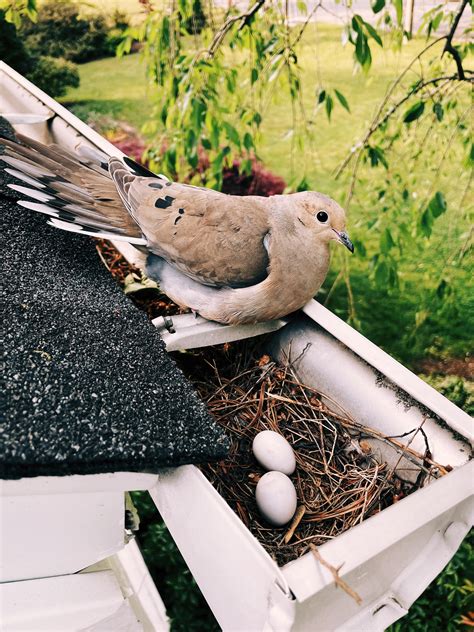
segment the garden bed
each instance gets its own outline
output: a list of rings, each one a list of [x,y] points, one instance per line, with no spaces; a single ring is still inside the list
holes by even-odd
[[[321,545],[425,485],[432,479],[446,474],[450,468],[434,462],[422,425],[406,434],[406,445],[401,442],[402,437],[388,436],[359,424],[348,415],[333,413],[330,401],[321,394],[299,382],[290,365],[277,364],[264,351],[264,342],[261,338],[175,354],[175,360],[192,383],[218,423],[225,428],[231,439],[231,452],[226,460],[202,465],[201,470],[246,526],[278,564],[282,565],[306,553],[311,546]],[[291,444],[296,456],[297,468],[291,477],[297,491],[298,506],[293,523],[277,528],[269,526],[261,516],[255,503],[255,487],[265,471],[256,461],[251,450],[253,438],[261,430],[272,430],[281,433]],[[132,294],[133,301],[151,317],[176,314],[182,310],[156,289],[143,289]],[[132,274],[137,281],[142,277],[140,271],[132,267],[106,241],[99,244],[102,258],[115,278],[124,285]],[[419,433],[424,436],[425,450],[422,455],[409,446]],[[382,443],[397,455],[389,466],[382,456],[384,452],[374,447]]]

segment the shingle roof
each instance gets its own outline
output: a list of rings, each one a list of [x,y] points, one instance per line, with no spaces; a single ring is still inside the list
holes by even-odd
[[[18,206],[14,201],[15,193],[8,188],[0,197],[0,211],[4,220],[5,243],[3,260],[5,344],[5,416],[0,428],[0,476],[6,478],[120,471],[154,471],[161,467],[218,459],[227,454],[227,440],[172,359],[168,356],[156,331],[146,317],[124,295],[101,263],[91,239],[63,232],[46,225],[45,218]],[[4,191],[5,172],[0,175],[0,191]]]

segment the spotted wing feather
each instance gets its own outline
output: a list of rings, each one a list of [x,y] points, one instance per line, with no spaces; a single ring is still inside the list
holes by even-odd
[[[269,231],[268,213],[265,199],[253,197],[240,197],[227,195],[207,189],[146,178],[136,178],[129,185],[127,193],[131,213],[147,240],[149,249],[195,280],[208,285],[238,287],[253,285],[266,277],[269,261],[265,238]]]

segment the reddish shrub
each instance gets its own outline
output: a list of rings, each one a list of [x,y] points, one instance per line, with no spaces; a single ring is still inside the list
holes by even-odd
[[[269,196],[278,194],[282,194],[286,186],[285,181],[280,177],[265,169],[261,163],[254,161],[252,165],[252,170],[249,175],[239,173],[239,162],[234,162],[233,166],[224,168],[223,175],[223,183],[222,192],[235,195],[252,195]]]
[[[137,162],[141,163],[143,154],[145,150],[145,143],[140,137],[133,135],[117,134],[109,137],[110,142],[123,152],[126,155],[130,157]]]

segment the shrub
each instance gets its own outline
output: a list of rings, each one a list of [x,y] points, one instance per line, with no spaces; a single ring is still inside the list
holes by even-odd
[[[113,14],[109,24],[109,29],[107,33],[106,47],[107,55],[111,56],[115,56],[117,48],[123,39],[125,31],[131,26],[127,14],[117,9],[116,9]],[[131,50],[134,51],[134,47],[132,46]]]
[[[252,195],[269,196],[278,194],[282,194],[286,187],[286,183],[281,177],[274,174],[263,167],[261,163],[254,161],[252,164],[251,172],[248,174],[240,172],[240,165],[237,161],[230,167],[223,168],[223,181],[222,192],[234,195]]]
[[[18,34],[15,26],[5,20],[4,12],[0,10],[0,58],[51,96],[56,97],[64,95],[68,87],[79,87],[79,75],[77,69],[73,64],[62,59],[55,59],[32,54]]]
[[[11,23],[6,21],[5,16],[5,11],[0,10],[0,59],[25,76],[31,66],[31,56],[28,52],[24,43],[18,36],[15,26]]]
[[[96,14],[85,17],[80,17],[80,7],[69,0],[49,0],[39,7],[37,23],[26,21],[22,24],[21,33],[29,50],[37,55],[42,55],[50,57],[62,57],[67,60],[79,63],[90,61],[110,54],[110,47],[108,43],[108,27],[105,17]]]
[[[66,92],[68,87],[78,87],[80,82],[79,74],[76,66],[70,62],[63,59],[41,56],[36,59],[33,68],[28,74],[28,78],[36,85],[50,95],[56,97],[63,96]]]

